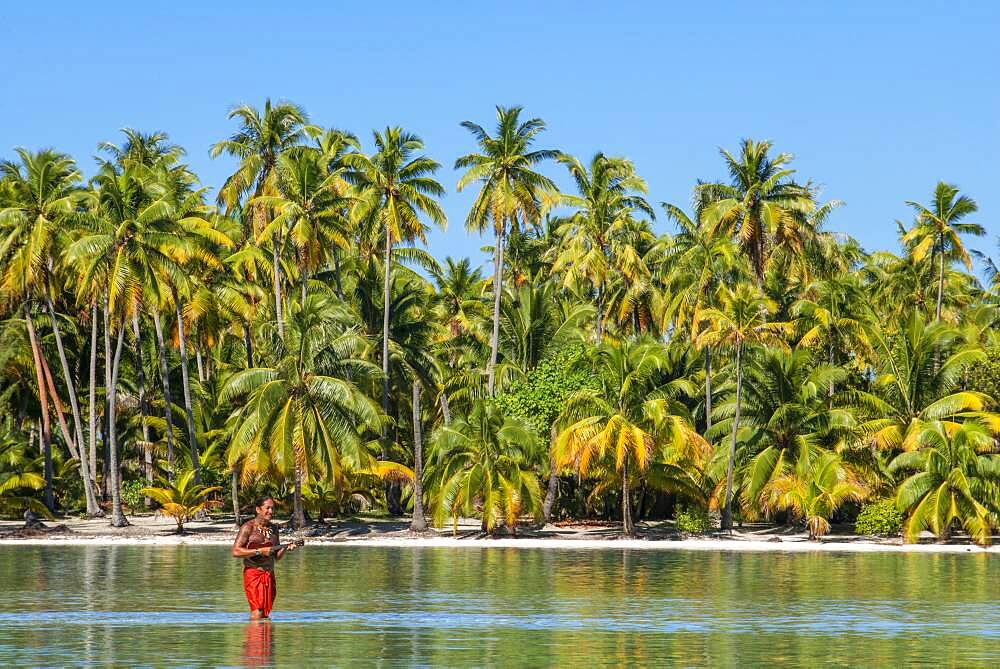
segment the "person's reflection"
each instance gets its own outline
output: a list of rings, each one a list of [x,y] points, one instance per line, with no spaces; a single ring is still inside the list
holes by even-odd
[[[272,663],[273,644],[272,633],[272,624],[270,620],[260,620],[252,622],[245,627],[243,658],[245,667],[253,667],[266,666]]]

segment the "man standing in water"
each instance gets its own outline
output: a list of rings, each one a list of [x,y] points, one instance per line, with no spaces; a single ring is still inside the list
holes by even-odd
[[[280,560],[286,552],[295,549],[296,543],[283,545],[279,544],[278,530],[271,523],[275,501],[269,496],[260,499],[256,507],[256,516],[241,526],[232,549],[232,556],[244,560],[243,579],[244,589],[251,611],[250,616],[252,620],[268,618],[276,596],[276,584],[274,570],[276,560]]]

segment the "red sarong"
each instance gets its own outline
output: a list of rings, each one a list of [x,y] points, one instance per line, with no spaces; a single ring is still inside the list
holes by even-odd
[[[268,616],[273,607],[276,594],[276,581],[273,572],[253,567],[245,567],[243,574],[244,589],[251,612],[258,609],[264,617]]]

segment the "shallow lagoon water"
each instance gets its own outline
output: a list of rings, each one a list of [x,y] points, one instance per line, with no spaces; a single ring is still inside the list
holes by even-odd
[[[240,565],[222,546],[18,546],[0,545],[0,573],[5,597],[0,598],[0,666],[466,666],[779,665],[997,665],[1000,661],[1000,568],[989,554],[773,553],[485,548],[411,548],[311,546],[279,562],[279,595],[271,623],[249,623],[240,583]]]

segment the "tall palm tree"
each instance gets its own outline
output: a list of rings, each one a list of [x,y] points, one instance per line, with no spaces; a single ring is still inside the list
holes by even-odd
[[[493,296],[494,300],[490,358],[487,366],[488,392],[493,395],[497,357],[505,239],[510,232],[538,224],[542,211],[541,199],[543,192],[555,192],[556,188],[552,181],[535,170],[541,161],[558,158],[559,153],[552,150],[530,150],[536,136],[546,128],[544,122],[537,117],[520,122],[521,107],[506,108],[497,106],[496,136],[491,136],[482,126],[466,120],[462,124],[474,137],[481,151],[460,157],[455,161],[455,169],[467,169],[456,186],[459,192],[472,183],[480,183],[480,189],[466,219],[466,229],[481,232],[492,226],[495,235],[494,256]]]
[[[558,161],[566,166],[580,195],[563,194],[560,198],[562,204],[574,207],[577,211],[563,221],[557,230],[560,241],[559,252],[551,271],[563,274],[566,287],[590,284],[597,293],[596,335],[599,343],[603,337],[606,285],[610,276],[620,276],[630,281],[647,274],[641,257],[632,240],[632,216],[643,214],[655,220],[655,214],[644,196],[648,191],[645,181],[637,175],[633,163],[625,158],[609,157],[598,151],[587,166],[572,156],[562,155]]]
[[[332,478],[337,470],[370,467],[374,461],[361,438],[362,429],[380,429],[384,418],[373,401],[355,384],[375,371],[370,364],[356,357],[363,344],[357,334],[343,327],[343,316],[327,295],[318,294],[309,296],[302,306],[292,304],[285,338],[278,337],[273,343],[274,351],[267,364],[234,373],[222,392],[223,400],[246,399],[234,417],[236,421],[228,457],[231,466],[242,460],[244,477],[269,471],[294,481],[293,525],[300,528],[305,524],[302,496],[302,484],[324,474]]]
[[[738,158],[725,149],[720,149],[730,175],[730,183],[700,183],[695,190],[700,220],[714,231],[723,231],[735,237],[750,261],[758,286],[763,279],[770,256],[774,248],[786,244],[800,247],[803,234],[808,223],[808,215],[815,207],[813,190],[811,186],[798,184],[791,178],[795,171],[786,166],[792,159],[792,154],[782,153],[772,158],[769,154],[771,142],[743,139]]]
[[[742,396],[743,368],[743,356],[745,348],[766,345],[786,346],[781,336],[788,332],[789,324],[781,322],[768,322],[767,315],[777,306],[762,295],[758,289],[744,283],[733,290],[723,288],[720,297],[720,307],[707,309],[696,318],[698,325],[694,338],[698,346],[724,346],[735,351],[736,385],[736,395],[731,444],[728,457],[725,496],[720,528],[727,531],[732,529],[732,518],[733,480]]]
[[[355,188],[356,201],[352,209],[355,219],[368,223],[371,236],[382,239],[384,243],[382,356],[382,409],[387,415],[389,408],[390,359],[389,344],[391,260],[394,245],[401,242],[426,241],[427,225],[420,219],[423,215],[444,229],[447,222],[446,215],[436,199],[444,194],[444,187],[432,177],[441,165],[428,157],[417,153],[424,148],[422,139],[397,127],[390,127],[381,132],[373,132],[376,151],[371,157],[358,153],[345,156],[344,161],[348,168],[343,177]],[[383,434],[383,458],[387,457],[387,430]]]
[[[8,161],[0,162],[0,177],[5,180],[8,191],[7,206],[0,210],[0,259],[2,274],[0,289],[10,299],[43,299],[51,319],[59,353],[64,382],[68,390],[75,428],[75,439],[67,434],[67,445],[73,457],[78,459],[84,487],[88,515],[99,515],[100,511],[91,483],[90,461],[85,451],[82,423],[73,376],[70,371],[52,298],[54,273],[56,259],[66,241],[66,225],[74,214],[83,194],[79,186],[81,176],[72,158],[49,149],[34,153],[18,148],[19,164]],[[42,371],[38,368],[39,390],[43,424],[43,445],[47,452],[50,447],[47,398],[42,382]],[[44,354],[38,346],[29,302],[24,304],[25,323],[31,337],[36,363],[42,363]]]
[[[939,269],[935,319],[939,321],[941,317],[946,261],[958,258],[970,272],[972,267],[970,254],[963,245],[960,235],[965,234],[980,236],[985,235],[985,229],[980,224],[961,222],[964,218],[978,211],[977,203],[968,195],[959,195],[958,187],[941,181],[936,186],[930,208],[913,200],[906,203],[917,211],[916,225],[903,237],[904,243],[915,242],[912,253],[915,260],[920,263],[930,252],[932,261],[937,257]]]
[[[670,447],[678,447],[703,440],[692,427],[683,405],[673,399],[669,388],[661,388],[659,373],[667,363],[667,350],[661,343],[646,340],[633,344],[624,340],[620,346],[604,345],[597,349],[594,361],[598,387],[580,390],[568,399],[564,415],[573,420],[556,438],[554,445],[556,467],[572,466],[582,475],[586,475],[592,466],[609,456],[620,475],[622,490],[623,535],[635,537],[635,527],[631,509],[630,464],[638,475],[646,470],[658,452]]]
[[[219,204],[223,205],[227,214],[233,213],[250,197],[276,194],[275,180],[278,158],[287,149],[302,143],[308,136],[319,134],[319,129],[309,125],[306,113],[301,107],[287,102],[272,103],[268,97],[262,111],[248,105],[239,105],[230,111],[229,118],[238,120],[241,128],[229,138],[213,145],[210,153],[213,158],[225,153],[240,160],[236,170],[225,182],[219,193]],[[279,333],[284,334],[280,257],[281,230],[273,229],[271,238],[273,287],[275,302],[275,315]],[[269,213],[264,203],[250,207],[244,218],[247,229],[243,237],[250,238],[250,232],[259,233],[269,223]]]

